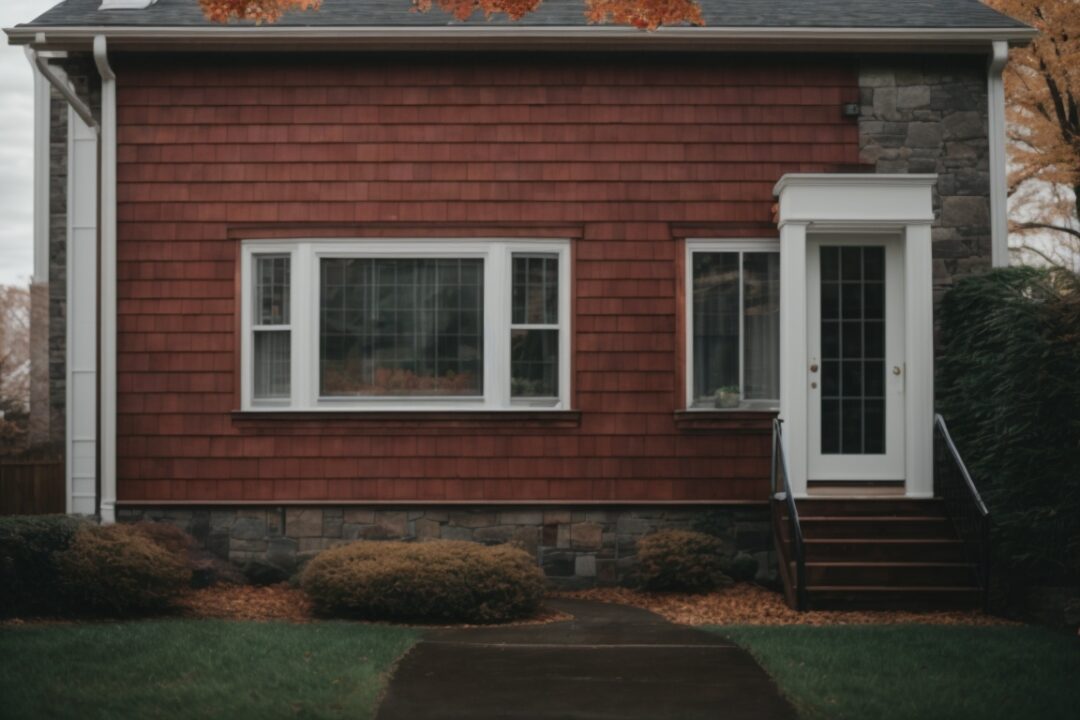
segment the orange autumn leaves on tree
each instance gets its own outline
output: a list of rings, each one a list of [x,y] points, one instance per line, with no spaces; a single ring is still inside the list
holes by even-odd
[[[258,23],[272,23],[277,21],[287,12],[313,10],[320,8],[322,0],[199,0],[203,13],[210,21],[224,23],[234,20],[246,20]]]
[[[1005,74],[1010,167],[1009,182],[1013,231],[1021,234],[1051,232],[1080,258],[1080,0],[987,0],[992,7],[1036,28],[1040,33],[1028,46],[1012,48]],[[1029,250],[1041,255],[1043,251],[1027,246]],[[1058,259],[1047,257],[1053,263]]]
[[[583,0],[585,17],[591,23],[607,23],[632,26],[645,30],[653,30],[661,26],[687,23],[697,25],[705,25],[697,0]],[[315,10],[321,6],[321,0],[199,0],[204,13],[211,21],[224,23],[234,20],[274,23],[289,11]],[[409,0],[415,12],[428,12],[435,6],[463,22],[477,13],[487,18],[502,14],[516,22],[542,5],[543,0]]]

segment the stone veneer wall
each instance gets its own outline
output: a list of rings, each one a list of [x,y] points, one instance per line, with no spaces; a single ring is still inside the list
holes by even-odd
[[[936,173],[939,177],[933,200],[937,217],[932,229],[935,300],[939,298],[960,277],[987,271],[991,266],[987,69],[985,57],[929,57],[916,59],[892,57],[865,59],[860,68],[861,115],[859,120],[861,157],[879,173]]]
[[[477,508],[435,507],[270,507],[260,506],[242,508],[121,508],[117,513],[120,522],[147,520],[171,522],[193,535],[207,550],[242,567],[252,580],[281,580],[293,575],[305,560],[324,549],[356,540],[403,539],[407,540],[442,539],[475,541],[488,544],[515,543],[534,556],[554,585],[579,586],[633,582],[636,565],[636,544],[642,537],[661,528],[708,529],[723,540],[728,559],[744,553],[757,561],[757,581],[776,582],[776,563],[769,513],[766,507],[715,506],[707,509],[668,507],[538,507],[532,506]]]

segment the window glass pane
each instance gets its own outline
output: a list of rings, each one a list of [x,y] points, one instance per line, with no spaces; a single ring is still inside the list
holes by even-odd
[[[274,331],[255,331],[254,336],[254,398],[258,400],[288,398],[290,394],[291,332],[282,330]]]
[[[254,259],[255,288],[254,325],[285,325],[289,323],[290,279],[290,255],[256,255]]]
[[[512,324],[558,324],[558,256],[551,254],[520,254],[514,253],[512,261],[513,287],[512,296]]]
[[[523,330],[519,329],[511,331],[511,396],[516,397],[539,397],[554,398],[558,396],[558,350],[559,330]]]
[[[697,404],[711,404],[720,389],[739,391],[739,257],[738,253],[693,253],[692,284],[694,374],[693,383],[694,397]]]
[[[743,254],[744,354],[744,385],[743,394],[746,399],[779,399],[779,276],[780,272],[779,253],[747,253]]]
[[[323,396],[479,396],[483,394],[483,259],[371,258],[323,258],[320,264],[320,389]]]

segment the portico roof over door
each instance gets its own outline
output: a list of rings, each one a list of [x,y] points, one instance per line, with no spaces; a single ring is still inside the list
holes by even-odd
[[[931,225],[934,219],[932,196],[936,175],[814,174],[790,174],[780,179],[774,191],[779,200],[778,222],[781,236],[780,363],[780,417],[784,421],[789,477],[794,494],[806,497],[813,456],[818,458],[824,449],[810,444],[821,442],[822,433],[811,425],[822,421],[820,360],[810,342],[818,340],[808,324],[822,321],[817,255],[823,246],[887,247],[896,266],[887,300],[900,342],[892,343],[893,355],[882,360],[887,370],[885,401],[899,404],[886,442],[895,444],[890,467],[901,467],[905,494],[910,497],[932,496],[933,350],[933,319]],[[865,366],[866,352],[861,350],[856,355]],[[864,464],[871,468],[873,457]]]

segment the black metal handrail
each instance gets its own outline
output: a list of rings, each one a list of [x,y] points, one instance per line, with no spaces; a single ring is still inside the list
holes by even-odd
[[[774,522],[779,522],[782,516],[777,505],[783,504],[787,511],[789,530],[795,565],[795,593],[796,609],[803,612],[808,608],[807,596],[804,540],[795,499],[790,486],[782,432],[782,421],[774,418],[773,425],[771,476],[772,502],[774,509]],[[785,553],[781,553],[785,563],[791,562]]]
[[[934,452],[935,456],[935,491],[942,498],[970,560],[975,566],[983,603],[984,610],[989,610],[990,570],[990,514],[952,438],[944,418],[937,413],[934,420],[935,432]]]

